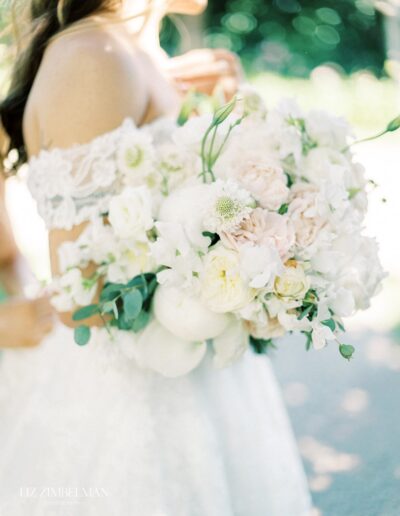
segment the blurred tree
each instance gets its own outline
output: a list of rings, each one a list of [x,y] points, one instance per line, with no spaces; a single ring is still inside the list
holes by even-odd
[[[372,0],[211,0],[206,16],[205,44],[215,47],[221,46],[239,53],[243,59],[247,67],[254,71],[266,69],[294,76],[305,76],[316,66],[326,63],[334,64],[339,68],[348,73],[363,69],[369,69],[378,76],[382,74],[385,56],[382,16],[375,8]]]

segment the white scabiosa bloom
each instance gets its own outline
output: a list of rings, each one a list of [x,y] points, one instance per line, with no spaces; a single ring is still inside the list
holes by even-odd
[[[204,217],[204,227],[209,231],[219,233],[226,232],[230,233],[239,227],[240,223],[250,214],[256,203],[248,191],[243,188],[234,180],[226,180],[228,181],[217,180],[212,186],[211,193],[211,197],[208,203],[208,208]]]

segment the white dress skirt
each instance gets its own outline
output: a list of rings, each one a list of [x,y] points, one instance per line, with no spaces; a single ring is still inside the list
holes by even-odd
[[[80,348],[74,344],[71,330],[60,326],[39,347],[32,350],[3,352],[0,369],[0,516],[304,516],[310,514],[310,501],[303,470],[289,422],[269,360],[249,351],[241,361],[224,370],[216,370],[208,357],[198,369],[183,377],[171,379],[138,368],[115,350],[116,342]]]
[[[72,331],[60,325],[37,349],[4,351],[0,364],[0,516],[304,516],[309,514],[310,499],[299,455],[277,384],[268,359],[249,352],[237,363],[223,370],[215,370],[209,355],[197,369],[183,377],[170,379],[139,367],[120,352],[123,342],[104,340],[82,347],[74,345]],[[120,127],[85,144],[65,149],[44,150],[29,162],[28,186],[49,229],[68,229],[106,211],[111,196],[119,191],[132,171],[121,166],[121,146],[137,136],[135,124],[127,118]],[[163,134],[169,134],[167,121]]]

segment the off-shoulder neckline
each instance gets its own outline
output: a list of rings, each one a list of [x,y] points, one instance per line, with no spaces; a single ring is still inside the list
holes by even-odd
[[[61,147],[41,148],[38,153],[33,155],[29,157],[28,161],[28,165],[44,156],[48,156],[50,154],[66,154],[68,155],[77,151],[78,150],[83,150],[88,149],[93,146],[106,139],[113,136],[118,133],[122,130],[126,128],[133,128],[137,129],[138,127],[134,121],[131,117],[126,117],[119,126],[115,128],[97,135],[87,142],[83,143],[76,143],[71,145],[67,147]]]

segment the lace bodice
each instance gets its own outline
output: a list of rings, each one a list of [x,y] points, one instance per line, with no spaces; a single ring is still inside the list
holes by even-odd
[[[88,220],[93,216],[107,211],[108,203],[112,196],[119,192],[128,179],[129,173],[129,163],[136,165],[142,157],[141,148],[135,146],[139,140],[143,146],[143,138],[147,138],[144,131],[139,131],[132,119],[127,118],[118,128],[95,138],[87,144],[75,145],[67,149],[56,148],[49,150],[41,150],[38,156],[31,158],[29,162],[28,187],[38,206],[38,210],[45,222],[48,229],[70,229],[74,226]]]

